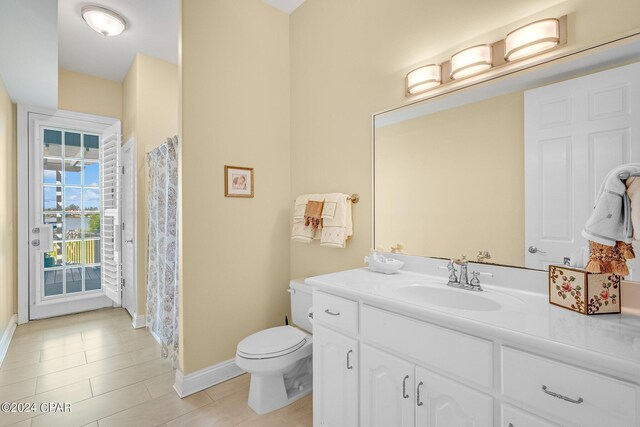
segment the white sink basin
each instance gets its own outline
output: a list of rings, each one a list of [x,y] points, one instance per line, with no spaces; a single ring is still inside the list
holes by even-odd
[[[399,297],[419,304],[425,304],[463,310],[484,311],[495,311],[502,309],[502,304],[494,300],[484,296],[482,292],[475,292],[447,287],[443,285],[436,287],[421,285],[411,285],[398,288],[396,292]]]

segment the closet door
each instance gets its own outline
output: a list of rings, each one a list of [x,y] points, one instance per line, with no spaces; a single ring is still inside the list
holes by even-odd
[[[416,427],[493,427],[493,399],[489,396],[476,391],[456,382],[445,378],[417,366],[415,371],[416,391]]]
[[[120,258],[121,248],[120,194],[121,176],[120,154],[121,142],[121,126],[118,122],[104,130],[102,137],[101,151],[102,165],[102,201],[101,205],[102,215],[102,225],[101,229],[102,239],[102,281],[104,294],[120,306],[122,298],[121,291],[121,262]]]
[[[361,427],[412,427],[414,423],[415,398],[414,393],[414,365],[408,362],[364,344],[361,350]]]
[[[592,211],[600,187],[606,174],[613,168],[624,163],[640,161],[640,89],[640,63],[629,65],[543,87],[525,92],[525,261],[527,268],[546,269],[549,264],[560,264],[575,251],[589,244],[580,234]]]

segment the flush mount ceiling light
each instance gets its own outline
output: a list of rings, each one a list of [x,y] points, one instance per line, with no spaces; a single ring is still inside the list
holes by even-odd
[[[513,61],[540,53],[556,47],[560,41],[560,24],[558,19],[553,18],[536,21],[518,28],[509,33],[505,39],[505,53],[504,57],[506,61]]]
[[[116,36],[120,34],[125,30],[126,26],[124,18],[115,12],[100,6],[90,5],[82,8],[81,13],[83,18],[89,27],[90,27],[95,31],[105,36]]]
[[[440,65],[430,64],[418,68],[408,73],[406,77],[406,84],[407,94],[410,95],[418,94],[441,84],[441,69]]]
[[[476,74],[491,68],[493,64],[492,57],[492,49],[490,45],[486,44],[482,44],[465,49],[455,54],[451,58],[451,71],[450,75],[451,79],[459,79]]]

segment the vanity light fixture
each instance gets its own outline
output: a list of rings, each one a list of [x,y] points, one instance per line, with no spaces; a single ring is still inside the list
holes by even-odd
[[[126,26],[124,18],[112,10],[99,6],[93,5],[89,5],[81,8],[81,14],[87,25],[95,31],[105,36],[116,36],[120,34],[125,30]]]
[[[514,61],[549,50],[557,46],[560,41],[560,23],[558,19],[551,18],[533,22],[518,28],[510,32],[505,39],[505,52],[504,59],[507,61]]]
[[[493,64],[492,57],[492,46],[487,44],[483,44],[467,48],[455,54],[451,58],[451,70],[450,75],[451,79],[459,79],[476,74],[491,68]]]
[[[407,95],[412,95],[420,93],[437,86],[441,84],[441,65],[431,64],[420,67],[409,72],[406,77],[406,85]]]
[[[558,18],[548,18],[535,21],[520,27],[508,33],[506,37],[493,43],[481,44],[464,49],[451,56],[450,60],[437,64],[426,65],[410,71],[405,77],[405,95],[409,97],[433,90],[438,87],[462,80],[468,77],[475,76],[491,69],[499,69],[515,62],[535,56],[567,43],[567,15]],[[516,66],[507,68],[502,72],[496,71],[491,77],[499,77],[509,72],[516,70]],[[479,79],[470,79],[468,84],[476,83]],[[456,87],[466,87],[463,83]]]

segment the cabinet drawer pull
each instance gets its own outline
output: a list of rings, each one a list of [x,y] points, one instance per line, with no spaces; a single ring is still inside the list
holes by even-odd
[[[406,392],[406,380],[410,378],[409,375],[406,375],[403,380],[402,395],[404,399],[410,398],[409,397],[409,396]]]
[[[423,406],[424,404],[420,399],[420,389],[422,385],[423,387],[423,383],[422,381],[418,383],[417,390],[417,396],[416,398],[417,406]]]
[[[546,385],[542,385],[542,391],[550,396],[558,398],[574,404],[580,404],[584,402],[583,398],[580,397],[576,400],[549,390],[548,389]]]
[[[326,308],[325,313],[330,315],[333,316],[339,316],[340,314],[340,312],[332,312],[331,310],[327,309]]]
[[[353,369],[353,367],[350,362],[350,356],[353,351],[354,350],[349,350],[347,353],[347,360],[346,365],[347,363],[347,369],[349,370]]]

